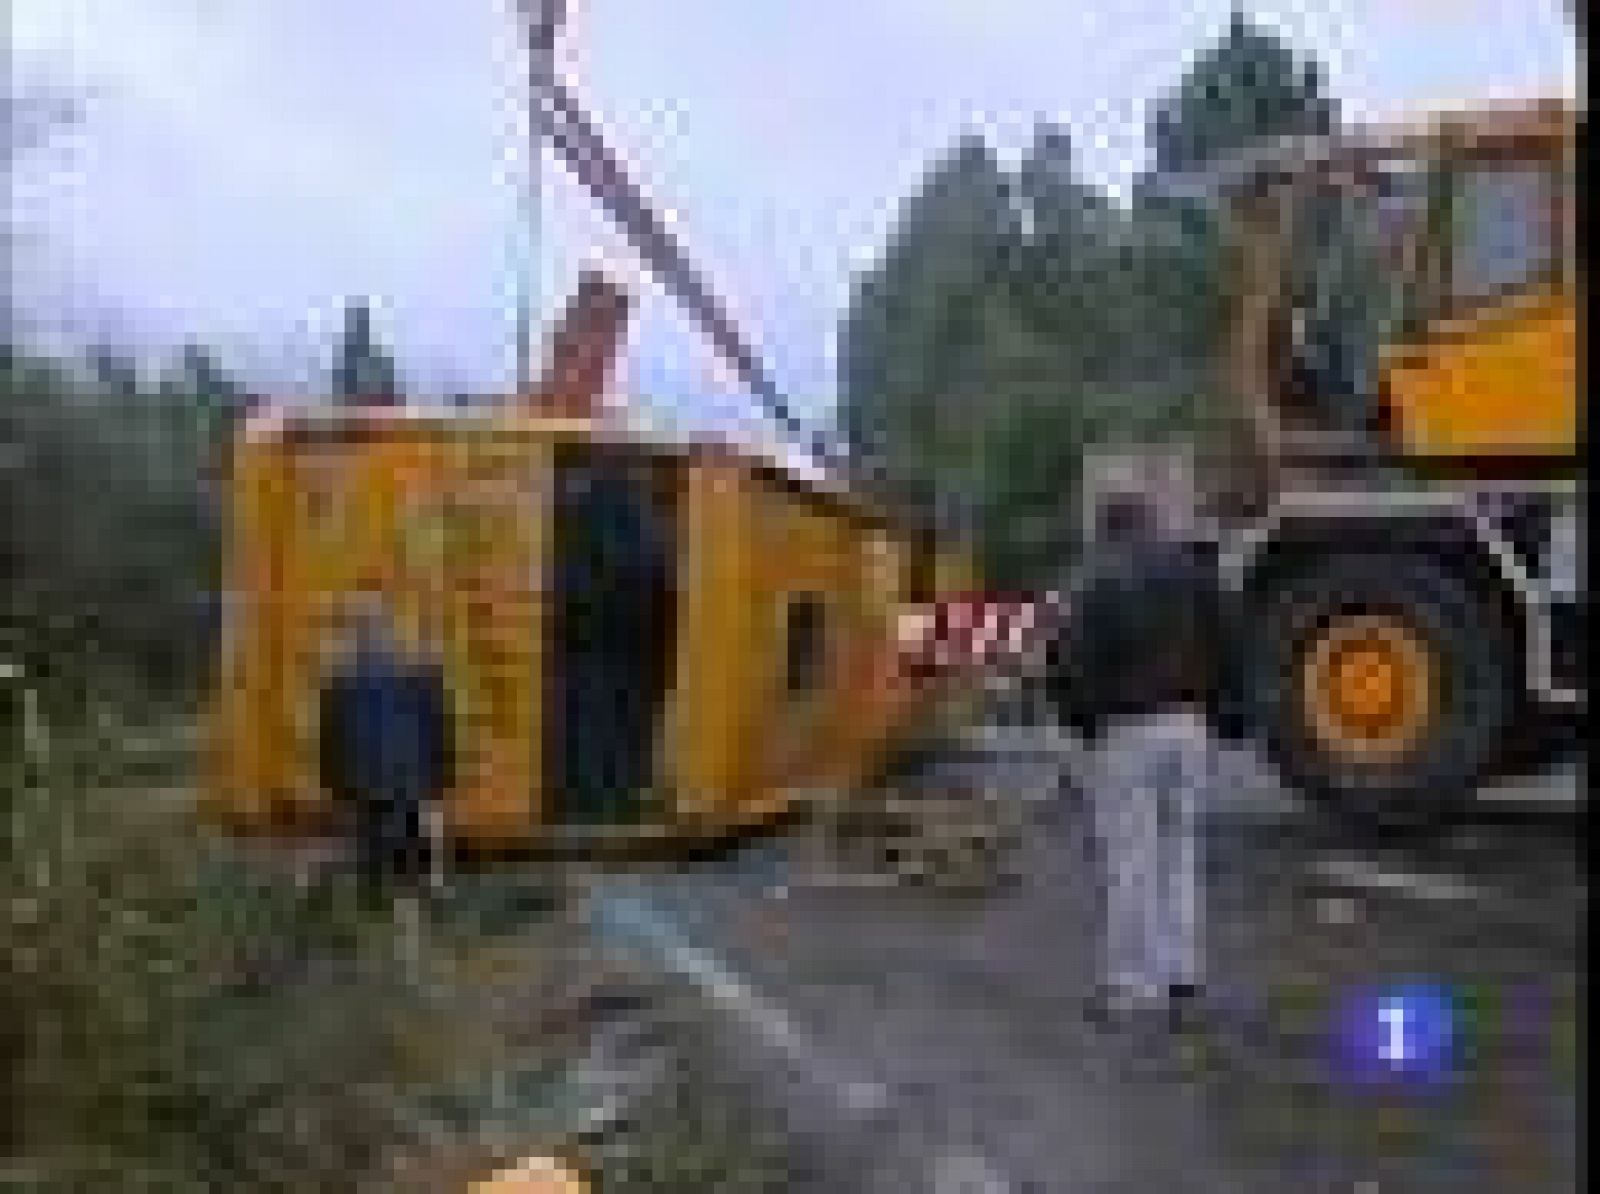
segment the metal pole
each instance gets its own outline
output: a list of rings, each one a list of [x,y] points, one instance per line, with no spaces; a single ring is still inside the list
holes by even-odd
[[[517,387],[519,395],[526,395],[533,386],[532,321],[536,305],[538,254],[542,192],[542,137],[540,109],[548,105],[551,88],[555,80],[554,51],[556,37],[565,20],[565,0],[518,0],[518,13],[526,28],[527,66],[526,89],[528,106],[527,163],[528,174],[523,197],[525,241],[519,266],[517,324]]]

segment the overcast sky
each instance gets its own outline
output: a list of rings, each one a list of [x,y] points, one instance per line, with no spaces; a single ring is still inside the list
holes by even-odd
[[[321,352],[343,295],[372,295],[408,373],[422,386],[503,389],[512,373],[512,304],[522,121],[511,0],[10,0],[14,53],[22,72],[92,87],[96,100],[87,125],[31,165],[19,201],[50,233],[23,264],[40,313],[93,308],[104,332],[153,347],[192,333],[219,344],[279,386]],[[1002,151],[1019,150],[1038,116],[1069,127],[1088,176],[1115,188],[1141,167],[1147,104],[1179,78],[1190,56],[1225,28],[1230,0],[574,0],[563,64],[651,195],[678,214],[678,227],[802,405],[823,410],[833,396],[832,331],[852,273],[875,252],[898,204],[934,156],[965,130],[985,131]],[[1576,92],[1576,58],[1559,0],[1255,0],[1250,11],[1327,64],[1333,89],[1353,115],[1499,96]],[[623,386],[704,417],[730,417],[742,406],[664,296],[645,290]],[[539,259],[540,307],[549,314],[585,261],[606,260],[630,283],[638,277],[625,251],[556,168],[548,165]]]

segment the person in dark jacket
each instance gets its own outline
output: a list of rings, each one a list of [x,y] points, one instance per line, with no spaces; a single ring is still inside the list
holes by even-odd
[[[1070,615],[1048,648],[1047,692],[1061,721],[1091,741],[1115,718],[1179,704],[1193,704],[1221,722],[1231,713],[1228,656],[1234,629],[1228,600],[1217,580],[1215,566],[1204,546],[1178,541],[1164,541],[1113,548],[1073,587]]]
[[[1087,750],[1079,777],[1104,864],[1104,936],[1099,1008],[1173,1008],[1199,994],[1205,980],[1202,950],[1201,822],[1221,775],[1210,717],[1224,689],[1229,622],[1214,566],[1200,543],[1161,532],[1155,522],[1132,514],[1075,587],[1067,626],[1050,651],[1049,694],[1062,722],[1080,733]]]
[[[393,880],[416,882],[426,876],[430,863],[426,818],[430,808],[454,783],[455,749],[444,671],[436,662],[407,656],[399,647],[387,611],[376,600],[358,607],[351,620],[349,652],[321,692],[320,765],[324,784],[346,814],[352,831],[358,867],[369,894]]]

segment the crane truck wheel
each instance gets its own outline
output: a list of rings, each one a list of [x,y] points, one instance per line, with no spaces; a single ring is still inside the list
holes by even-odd
[[[1426,559],[1396,554],[1332,559],[1263,593],[1245,671],[1253,724],[1287,783],[1341,815],[1375,828],[1422,828],[1445,821],[1497,760],[1511,731],[1516,709],[1515,643],[1502,619],[1463,583]]]

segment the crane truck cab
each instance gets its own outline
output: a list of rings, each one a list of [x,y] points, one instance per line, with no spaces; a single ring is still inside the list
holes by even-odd
[[[1575,146],[1581,117],[1564,103],[1543,103],[1441,115],[1419,126],[1280,144],[1211,169],[1202,179],[1173,180],[1179,192],[1208,202],[1226,230],[1235,266],[1225,384],[1238,434],[1206,473],[1201,497],[1218,540],[1218,579],[1240,602],[1242,634],[1232,648],[1237,702],[1249,727],[1293,786],[1342,810],[1393,825],[1444,819],[1489,775],[1506,767],[1522,729],[1551,708],[1584,706],[1581,439],[1576,366]],[[1351,271],[1327,265],[1366,252],[1365,290],[1350,298]]]

